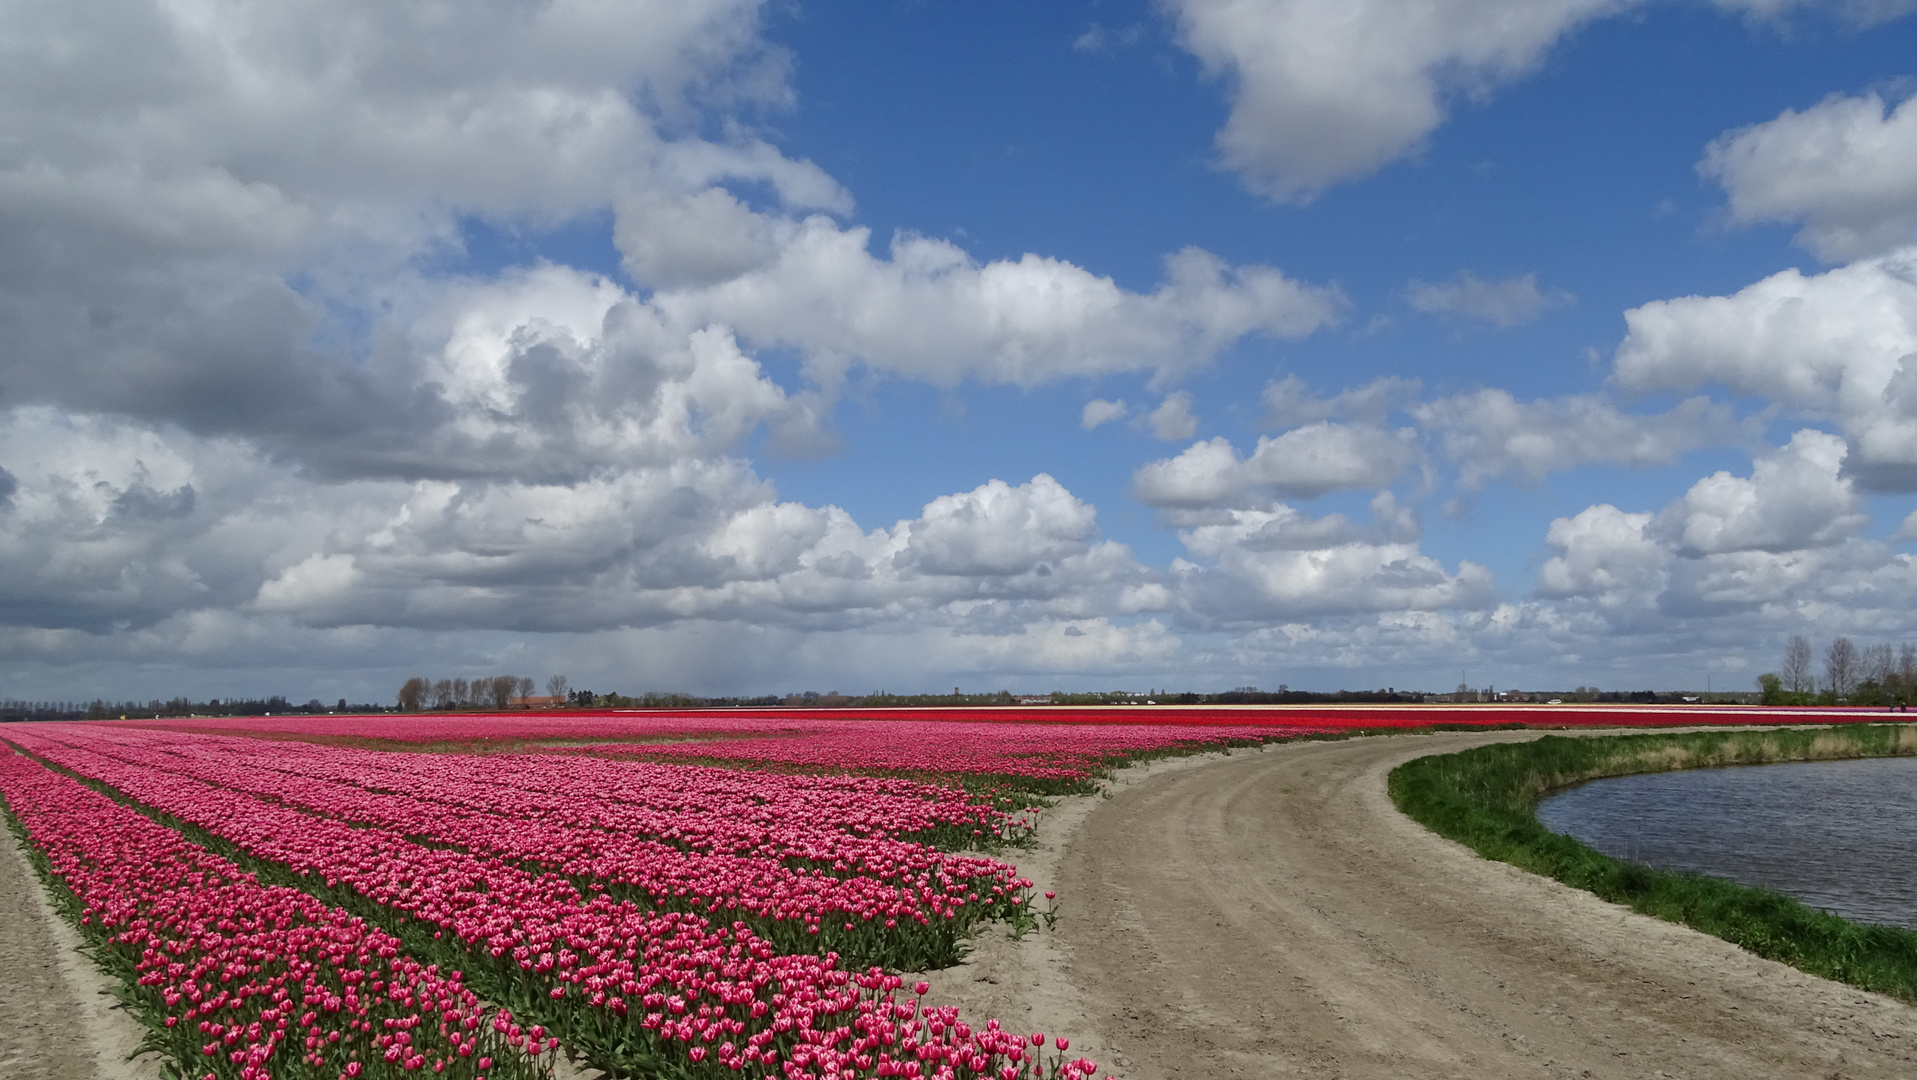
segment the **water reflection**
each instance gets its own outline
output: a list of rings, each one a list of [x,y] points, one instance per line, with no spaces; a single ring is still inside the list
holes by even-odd
[[[1662,868],[1698,872],[1778,891],[1852,920],[1917,928],[1917,758],[1890,758],[1682,771],[1599,780],[1553,796],[1540,803],[1537,817],[1548,829],[1572,836],[1607,855]]]

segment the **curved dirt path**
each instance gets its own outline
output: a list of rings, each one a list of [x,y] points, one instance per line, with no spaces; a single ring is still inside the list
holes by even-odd
[[[1059,845],[1057,888],[1072,901],[1057,935],[1087,1052],[1128,1080],[1180,1077],[1700,1077],[1917,1077],[1917,1010],[1755,957],[1715,938],[1636,914],[1576,890],[1476,856],[1400,815],[1384,793],[1388,769],[1410,758],[1533,733],[1406,736],[1280,745],[1188,766],[1128,772]]]

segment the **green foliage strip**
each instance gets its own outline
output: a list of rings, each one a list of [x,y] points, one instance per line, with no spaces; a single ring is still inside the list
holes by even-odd
[[[1573,839],[1544,829],[1534,812],[1544,795],[1592,779],[1677,769],[1890,756],[1917,756],[1917,726],[1889,724],[1818,728],[1574,738],[1555,736],[1420,758],[1392,770],[1388,792],[1400,810],[1436,832],[1485,856],[1545,876],[1646,914],[1711,934],[1761,956],[1855,987],[1917,1003],[1917,932],[1890,927],[1860,925],[1814,909],[1779,893],[1699,875],[1658,870],[1610,858]]]

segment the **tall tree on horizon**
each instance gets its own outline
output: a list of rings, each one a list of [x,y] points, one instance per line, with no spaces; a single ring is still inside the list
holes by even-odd
[[[420,710],[431,692],[431,686],[426,679],[417,676],[407,680],[398,693],[398,705],[404,711],[412,712]]]
[[[1825,654],[1825,684],[1834,697],[1847,696],[1856,686],[1859,662],[1857,649],[1848,637],[1840,636],[1832,641]]]
[[[1786,689],[1795,693],[1807,693],[1814,689],[1812,678],[1812,645],[1804,635],[1793,635],[1787,643],[1780,677]]]

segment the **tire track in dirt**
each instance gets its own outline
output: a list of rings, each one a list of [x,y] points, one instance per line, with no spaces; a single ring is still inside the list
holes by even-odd
[[[1089,1040],[1126,1080],[1244,1075],[1376,1078],[1896,1077],[1917,1076],[1917,1011],[1890,999],[1831,983],[1503,864],[1484,860],[1401,816],[1384,793],[1388,770],[1411,757],[1536,735],[1516,732],[1423,735],[1278,745],[1158,773],[1125,774],[1063,844],[1056,879],[1071,908],[1058,933]]]

